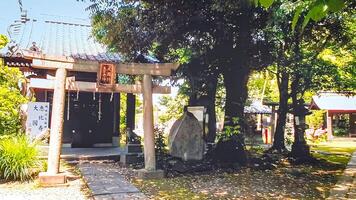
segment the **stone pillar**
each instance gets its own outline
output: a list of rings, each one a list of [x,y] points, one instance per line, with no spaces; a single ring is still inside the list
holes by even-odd
[[[63,128],[64,115],[65,93],[65,85],[67,70],[61,68],[56,71],[56,77],[54,89],[52,108],[52,116],[51,120],[50,139],[49,145],[48,162],[48,168],[47,172],[50,174],[57,174],[59,171],[59,163],[61,151],[62,140]]]
[[[153,129],[154,129],[153,124],[153,114],[152,93],[152,76],[150,75],[144,75],[143,80],[143,113],[144,119],[143,123],[144,133],[144,148],[145,166],[145,170],[149,171],[153,171],[156,169],[155,154],[154,134]]]
[[[112,144],[114,146],[119,146],[120,134],[120,93],[115,93],[113,97],[113,127]]]
[[[332,113],[329,111],[327,111],[327,139],[330,140],[333,138],[333,113]]]
[[[52,108],[52,115],[51,122],[50,137],[48,159],[48,168],[46,173],[40,173],[39,178],[40,184],[44,185],[61,184],[65,183],[66,179],[64,174],[59,174],[59,169],[61,149],[62,144],[63,126],[64,118],[65,96],[65,88],[67,71],[63,68],[59,68],[56,72]]]

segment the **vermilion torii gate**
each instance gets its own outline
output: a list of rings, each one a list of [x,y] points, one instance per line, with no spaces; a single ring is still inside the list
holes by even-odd
[[[39,52],[29,51],[25,51],[23,57],[32,60],[32,68],[43,69],[56,70],[55,76],[55,80],[34,78],[30,79],[30,87],[42,89],[54,89],[53,100],[49,148],[48,159],[48,171],[40,174],[40,182],[44,184],[57,184],[65,182],[65,176],[59,173],[59,168],[63,129],[65,98],[65,91],[80,91],[91,92],[114,93],[122,92],[131,93],[142,93],[144,101],[143,103],[144,121],[144,146],[145,168],[143,171],[150,172],[155,172],[156,168],[154,143],[153,122],[153,114],[152,93],[170,93],[170,87],[164,86],[152,85],[152,75],[163,76],[170,76],[173,70],[178,69],[178,64],[174,63],[154,63],[150,64],[144,63],[100,63],[97,61],[77,60],[71,57],[61,56],[52,56],[43,54]],[[117,74],[139,75],[143,75],[143,80],[141,84],[128,85],[118,84],[111,80],[115,79]],[[76,81],[75,78],[67,77],[67,71],[98,73],[98,82],[94,82]]]

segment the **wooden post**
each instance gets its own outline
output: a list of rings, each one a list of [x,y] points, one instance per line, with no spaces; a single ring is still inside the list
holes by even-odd
[[[59,174],[59,166],[61,150],[62,140],[63,126],[64,116],[65,94],[65,85],[67,70],[62,68],[58,68],[56,72],[56,77],[54,91],[52,107],[52,116],[51,121],[50,138],[48,158],[48,166],[47,173],[52,175]]]
[[[146,73],[143,77],[143,105],[144,103],[143,110],[144,120],[143,124],[144,132],[144,148],[145,166],[145,170],[149,171],[153,171],[156,169],[155,152],[154,136],[153,127],[153,114],[152,93],[152,76],[150,75],[146,75]]]
[[[330,140],[333,138],[333,113],[332,113],[329,111],[327,111],[327,139]]]

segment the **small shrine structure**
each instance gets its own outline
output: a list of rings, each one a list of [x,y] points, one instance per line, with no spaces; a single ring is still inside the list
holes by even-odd
[[[312,97],[312,101],[309,109],[316,110],[323,110],[327,111],[326,122],[327,126],[328,140],[333,138],[333,126],[336,116],[343,114],[349,115],[349,137],[356,137],[356,97],[354,94],[340,93],[325,92],[319,94]]]

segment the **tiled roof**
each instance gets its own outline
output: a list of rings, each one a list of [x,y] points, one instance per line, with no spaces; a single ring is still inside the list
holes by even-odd
[[[356,96],[347,96],[343,94],[331,93],[322,93],[320,94],[312,97],[312,100],[311,109],[334,110],[343,111],[351,111],[356,112]]]
[[[25,23],[18,23],[17,26],[16,33],[10,38],[14,41],[7,46],[15,46],[15,51],[12,52],[8,51],[7,55],[21,56],[21,52],[24,50],[28,50],[32,48],[36,49],[47,55],[56,56],[66,56],[81,60],[86,60],[104,62],[114,62],[116,63],[122,61],[121,56],[117,53],[110,53],[105,46],[98,43],[91,35],[91,26],[87,24],[71,23],[56,21],[47,21],[31,20]],[[19,28],[18,25],[22,25]]]
[[[262,104],[262,103],[258,101],[254,101],[250,104],[252,105],[246,106],[244,108],[244,113],[253,114],[271,114],[272,112],[271,108],[270,108],[267,106]]]

